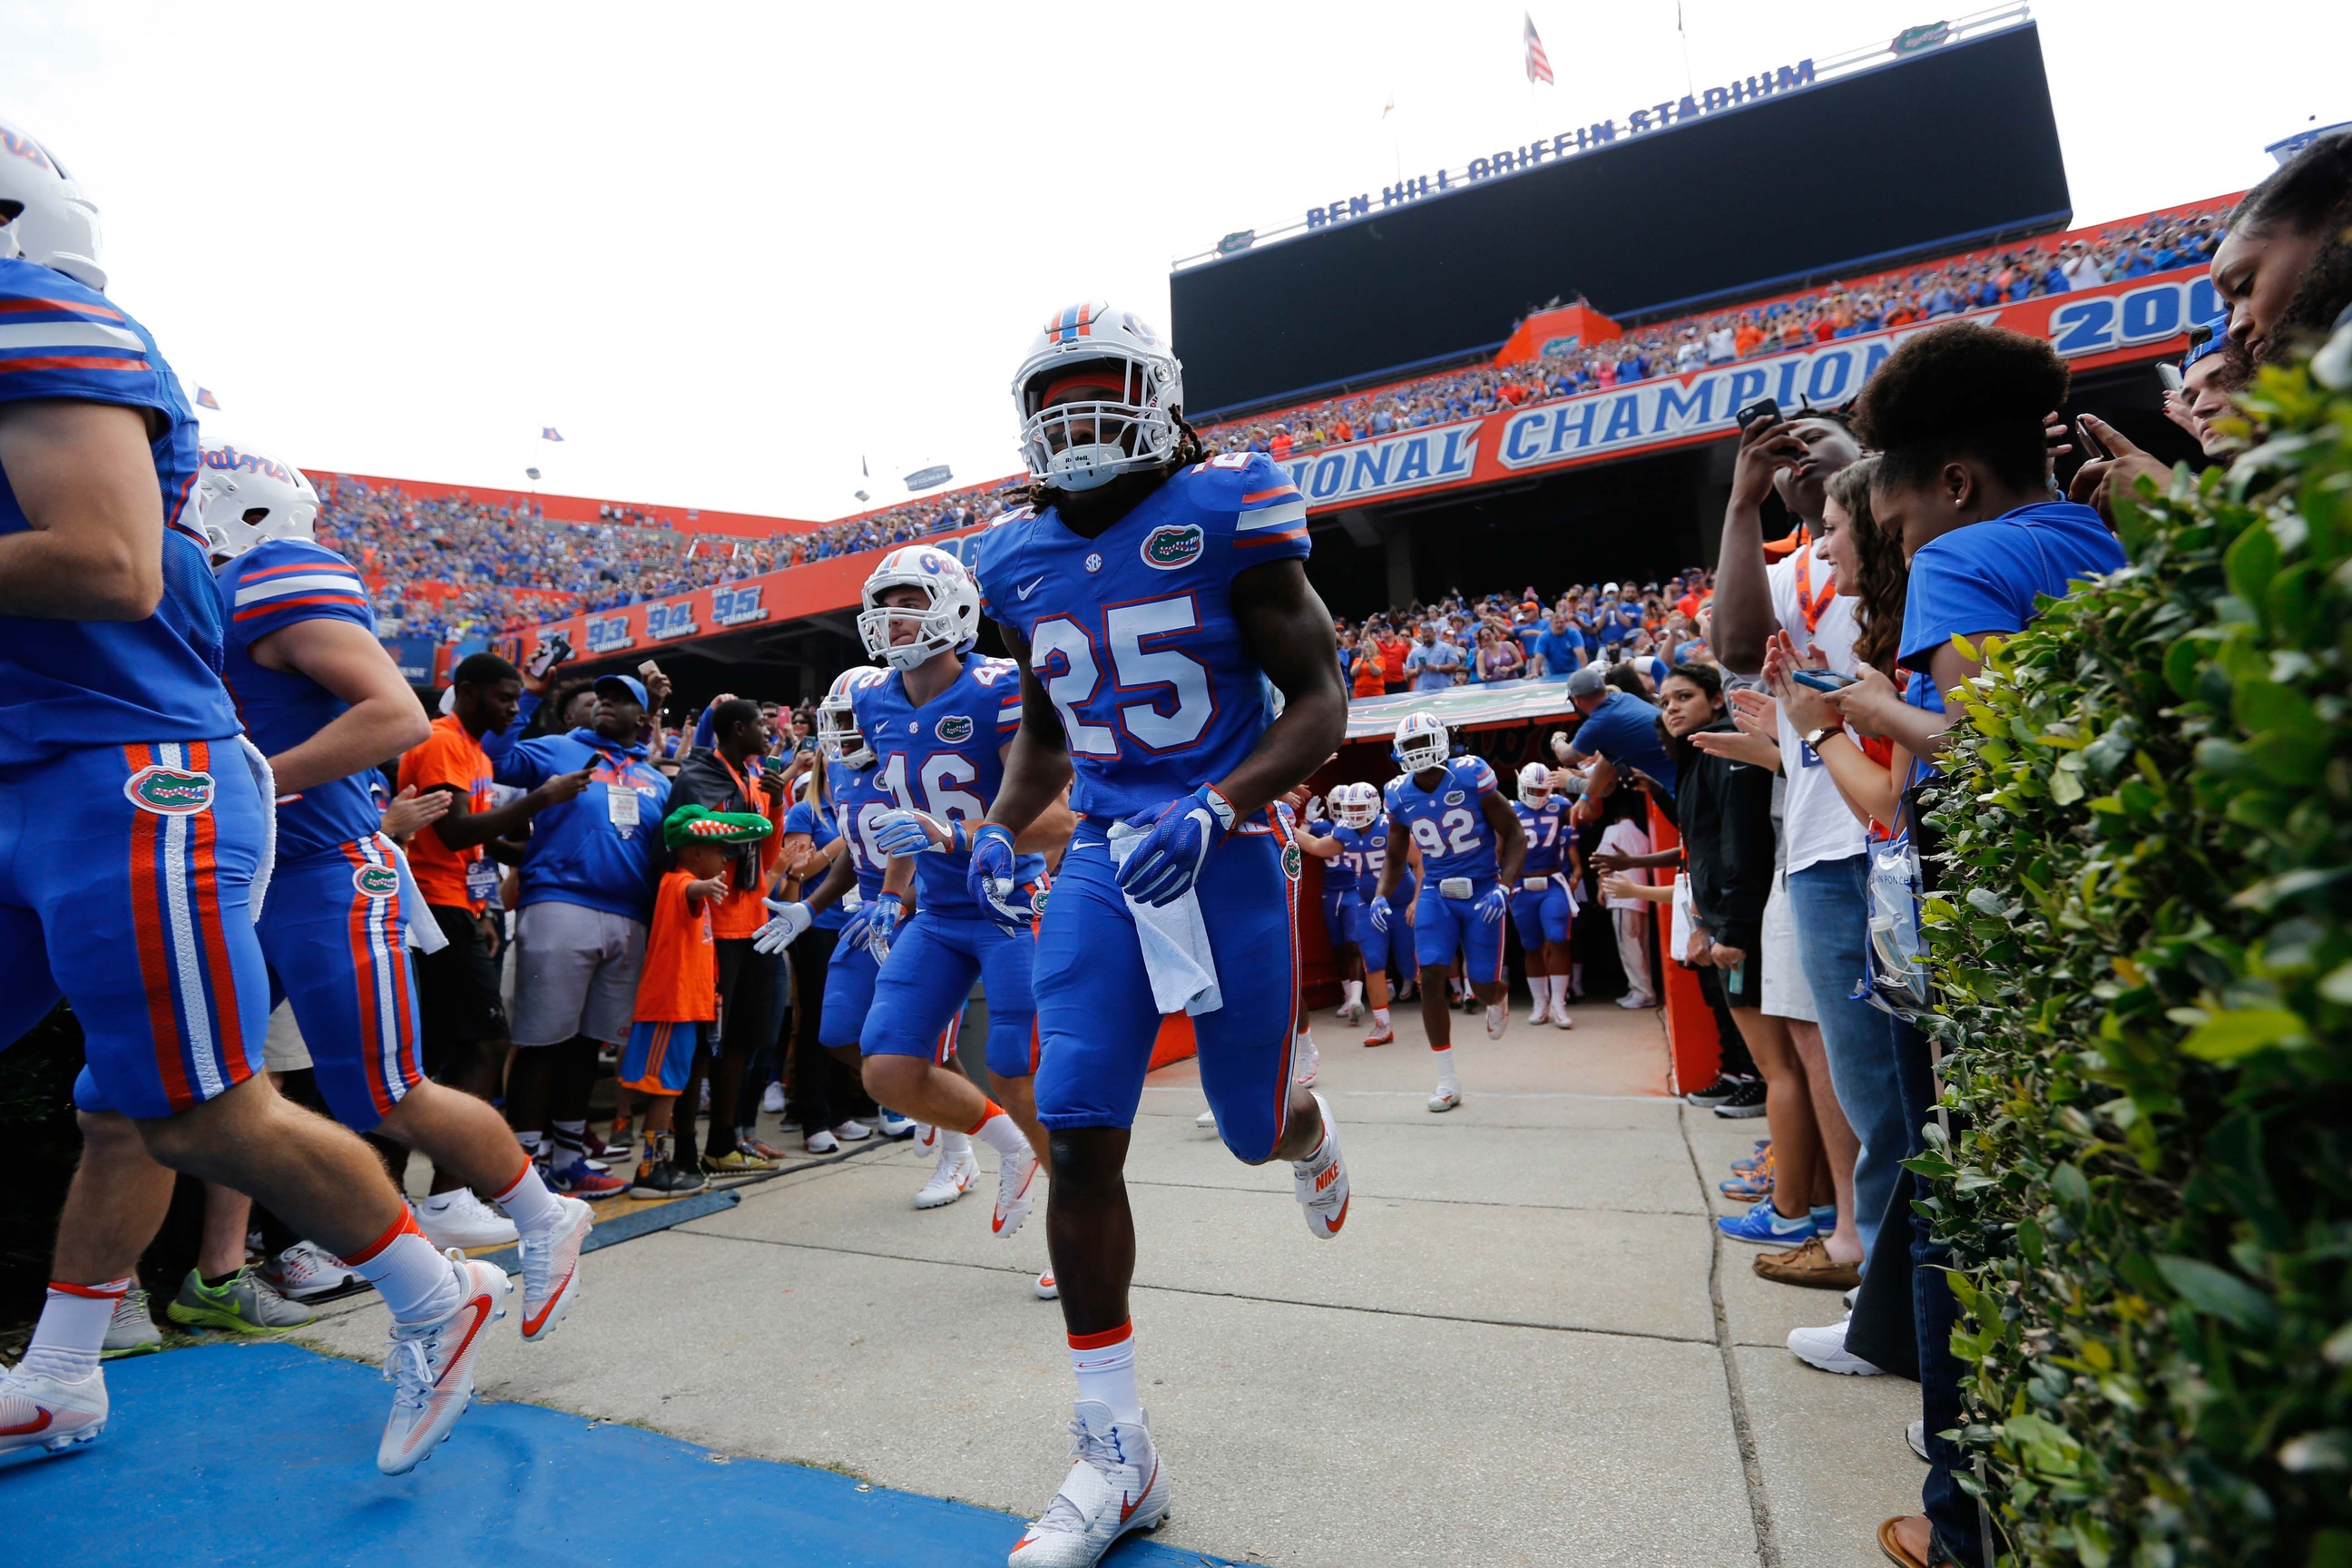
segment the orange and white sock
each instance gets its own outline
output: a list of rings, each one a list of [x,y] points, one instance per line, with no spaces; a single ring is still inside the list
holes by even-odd
[[[985,1100],[983,1113],[979,1122],[968,1130],[968,1135],[985,1143],[1003,1156],[1015,1157],[1032,1151],[1027,1137],[1003,1109],[992,1100]]]
[[[128,1278],[89,1285],[58,1281],[49,1282],[44,1307],[20,1365],[26,1373],[68,1382],[79,1382],[100,1371],[100,1352],[113,1313],[134,1281]]]
[[[1129,1425],[1140,1422],[1142,1415],[1135,1363],[1131,1320],[1109,1331],[1089,1334],[1068,1334],[1067,1339],[1073,1369],[1078,1384],[1078,1399],[1097,1401],[1109,1408],[1114,1421]]]
[[[519,1175],[507,1188],[494,1194],[492,1199],[522,1231],[536,1231],[551,1227],[562,1217],[562,1207],[546,1187],[534,1161],[525,1157]]]
[[[1390,1010],[1387,1006],[1377,1006],[1372,1009],[1371,1016],[1374,1024],[1380,1030],[1389,1030],[1391,1023]]]
[[[436,1321],[455,1310],[461,1291],[448,1259],[423,1237],[409,1208],[404,1204],[398,1219],[371,1244],[344,1258],[344,1263],[375,1286],[397,1323]]]

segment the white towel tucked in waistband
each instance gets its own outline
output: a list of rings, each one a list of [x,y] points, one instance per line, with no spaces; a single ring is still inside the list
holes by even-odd
[[[391,853],[399,879],[400,895],[404,916],[404,940],[408,945],[427,955],[448,946],[448,938],[433,917],[415,881],[404,851],[387,836],[378,835],[379,845]]]
[[[1181,1011],[1195,1016],[1219,1010],[1223,1005],[1221,988],[1196,894],[1189,889],[1181,898],[1156,908],[1128,898],[1126,903],[1137,925],[1141,955],[1151,984],[1156,1007],[1164,1015]],[[1142,841],[1143,832],[1121,823],[1111,826],[1108,846],[1114,868],[1120,868]]]

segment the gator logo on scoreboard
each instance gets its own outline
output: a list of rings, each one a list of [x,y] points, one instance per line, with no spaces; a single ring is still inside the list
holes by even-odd
[[[215,781],[209,773],[152,764],[139,769],[125,781],[124,795],[139,808],[160,816],[192,816],[207,810],[214,801]]]
[[[1140,557],[1146,564],[1159,570],[1169,571],[1179,569],[1199,559],[1205,546],[1205,531],[1200,524],[1164,525],[1152,529],[1141,543]]]

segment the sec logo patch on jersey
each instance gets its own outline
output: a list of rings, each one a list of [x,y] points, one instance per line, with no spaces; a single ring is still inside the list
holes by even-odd
[[[391,898],[399,890],[398,872],[391,867],[363,865],[355,868],[352,879],[355,890],[366,898],[380,900]]]
[[[943,742],[959,743],[970,739],[973,731],[973,721],[969,715],[956,714],[940,718],[936,727],[937,737]]]
[[[124,783],[124,795],[139,808],[157,815],[191,816],[206,811],[213,802],[215,781],[208,773],[150,764],[131,774]]]
[[[1172,571],[1189,565],[1200,558],[1205,546],[1205,531],[1199,524],[1157,526],[1147,534],[1140,546],[1140,557],[1146,564],[1161,571]]]

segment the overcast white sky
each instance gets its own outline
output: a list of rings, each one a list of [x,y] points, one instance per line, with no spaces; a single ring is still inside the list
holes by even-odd
[[[1008,377],[1046,313],[1076,298],[1104,296],[1167,323],[1167,265],[1234,229],[1293,222],[1307,205],[1681,94],[1686,79],[1674,0],[1581,6],[1544,0],[834,5],[78,4],[0,0],[0,112],[47,141],[103,208],[113,297],[149,324],[186,382],[212,388],[224,406],[206,425],[306,466],[511,487],[536,463],[550,490],[812,518],[856,511],[860,454],[874,458],[877,504],[906,498],[895,476],[935,461],[978,480],[1014,468]],[[2260,147],[2308,123],[2352,119],[2352,6],[2336,0],[2051,0],[2037,5],[2078,222],[2092,223],[2245,186],[2269,167]],[[1942,16],[1932,0],[1818,0],[1801,7],[1685,0],[1690,74],[1700,87],[1809,56],[1823,58]],[[1790,170],[1791,208],[1838,196],[1833,154]],[[1521,72],[1521,11],[1533,11],[1559,83],[1530,88]]]

